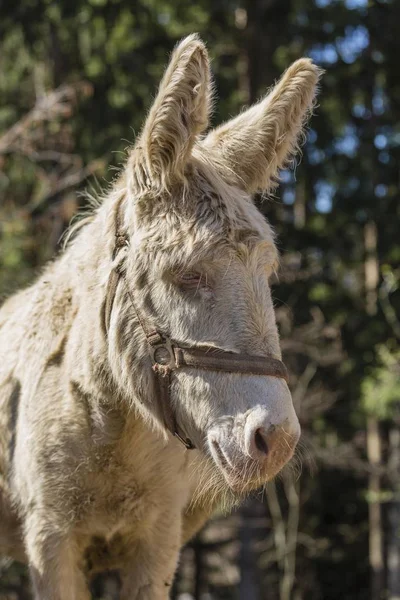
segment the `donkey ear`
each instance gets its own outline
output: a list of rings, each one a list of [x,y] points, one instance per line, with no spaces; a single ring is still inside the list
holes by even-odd
[[[133,154],[135,159],[133,166],[139,185],[146,187],[167,188],[171,179],[183,179],[185,164],[198,135],[207,127],[211,103],[212,88],[208,54],[205,46],[195,33],[181,41],[174,51],[159,88],[157,96],[149,113],[137,146]]]
[[[308,59],[300,59],[290,66],[273,89],[264,99],[233,119],[211,132],[202,143],[214,162],[218,164],[223,176],[230,182],[234,180],[237,185],[249,193],[267,190],[275,185],[274,179],[277,175],[279,170],[287,164],[297,149],[299,138],[306,120],[313,107],[318,81],[323,72]]]

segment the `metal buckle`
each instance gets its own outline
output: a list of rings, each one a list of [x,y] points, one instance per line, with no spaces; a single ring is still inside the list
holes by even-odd
[[[184,445],[187,450],[194,449],[195,447],[189,438],[183,438],[176,430],[173,435]]]
[[[118,231],[115,235],[115,244],[112,253],[112,259],[114,260],[116,257],[118,253],[124,246],[129,247],[130,244],[127,235],[119,232]]]
[[[150,353],[153,364],[153,367],[160,367],[160,370],[175,370],[177,367],[173,346],[170,338],[167,337],[158,343],[150,346]]]

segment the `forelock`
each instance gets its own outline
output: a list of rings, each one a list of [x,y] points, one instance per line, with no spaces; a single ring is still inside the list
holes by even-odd
[[[187,169],[185,182],[172,190],[153,198],[142,196],[135,207],[139,218],[139,230],[131,233],[137,236],[142,250],[159,254],[168,254],[171,260],[175,260],[179,257],[183,262],[195,262],[220,251],[224,247],[234,249],[239,252],[246,248],[250,251],[261,243],[267,243],[274,247],[274,235],[267,221],[260,215],[251,198],[238,188],[225,182],[205,156],[195,155]]]

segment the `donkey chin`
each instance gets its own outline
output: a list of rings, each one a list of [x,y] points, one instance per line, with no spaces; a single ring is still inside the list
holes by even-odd
[[[259,488],[275,476],[293,456],[300,434],[300,427],[297,419],[288,419],[277,425],[268,423],[268,411],[259,407],[249,411],[239,425],[232,421],[230,426],[215,424],[208,432],[208,444],[211,455],[229,487],[235,493],[245,493]]]

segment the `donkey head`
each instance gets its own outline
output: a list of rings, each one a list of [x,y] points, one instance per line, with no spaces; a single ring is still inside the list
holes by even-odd
[[[187,38],[175,49],[140,137],[130,155],[123,178],[123,223],[131,242],[126,252],[125,279],[131,291],[121,290],[114,319],[116,333],[110,335],[111,350],[138,409],[150,424],[161,426],[152,399],[156,390],[147,345],[128,298],[131,293],[144,314],[149,315],[159,330],[183,347],[208,345],[227,351],[280,358],[279,342],[269,282],[278,260],[273,233],[269,225],[253,204],[251,194],[272,188],[278,171],[293,155],[305,120],[313,104],[320,71],[306,58],[292,64],[269,95],[234,119],[204,135],[213,99],[207,50],[196,35]],[[252,489],[274,476],[291,457],[299,437],[300,429],[286,381],[279,378],[246,374],[201,371],[195,368],[185,368],[174,373],[171,383],[170,398],[179,426],[203,452],[211,456],[231,488]]]

